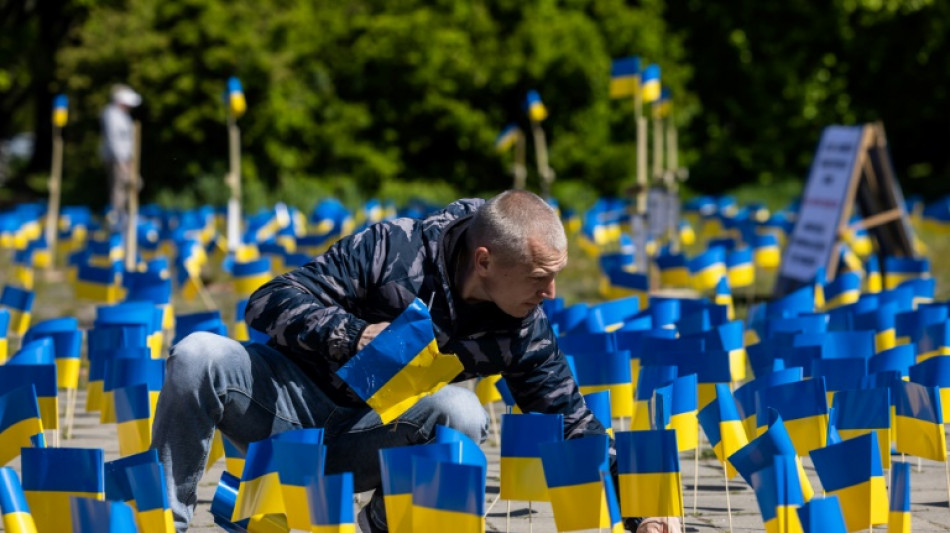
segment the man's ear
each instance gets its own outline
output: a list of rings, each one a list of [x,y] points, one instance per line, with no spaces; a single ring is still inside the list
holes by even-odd
[[[490,251],[486,247],[482,246],[476,248],[474,252],[474,267],[476,275],[484,276],[488,275],[488,273],[492,259]]]

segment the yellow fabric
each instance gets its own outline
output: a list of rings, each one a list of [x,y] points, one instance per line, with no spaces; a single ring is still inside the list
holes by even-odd
[[[827,434],[828,418],[827,414],[793,420],[785,420],[784,423],[795,448],[796,452],[799,456],[806,456],[812,450],[824,447],[827,443]]]
[[[293,529],[308,530],[311,526],[309,503],[306,487],[292,485],[282,484],[281,489],[284,507],[287,518],[288,526]]]
[[[117,424],[117,434],[119,446],[119,454],[123,457],[143,452],[147,450],[151,441],[151,428],[152,420],[149,418],[133,420]]]
[[[147,511],[142,511],[136,512],[136,520],[138,527],[139,533],[175,533],[174,520],[170,509],[162,509],[158,508]]]
[[[507,500],[530,501],[550,501],[550,497],[545,480],[542,463],[540,457],[500,457],[500,497]]]
[[[943,425],[903,416],[895,416],[894,426],[896,435],[896,448],[898,452],[942,462],[947,461],[946,439]]]
[[[43,428],[47,430],[54,430],[59,428],[58,403],[58,397],[38,397],[38,401],[42,422],[43,420]]]
[[[209,470],[215,463],[225,455],[221,432],[216,429],[213,435],[208,457],[206,462],[205,471]],[[240,478],[240,472],[235,476]]]
[[[695,289],[702,292],[713,290],[720,279],[727,274],[726,266],[722,263],[716,263],[698,272],[693,275],[693,284]]]
[[[412,512],[412,530],[416,532],[434,532],[481,533],[485,532],[485,520],[484,516],[435,509],[413,505]]]
[[[104,501],[104,493],[67,492],[63,491],[24,491],[24,495],[34,520],[38,533],[60,533],[73,531],[70,507],[70,496],[85,497]]]
[[[729,353],[729,359],[730,375],[733,382],[739,382],[745,380],[746,376],[746,370],[748,366],[748,357],[745,347],[732,350]]]
[[[43,426],[40,420],[36,418],[29,418],[20,421],[12,425],[0,434],[0,466],[5,465],[20,455],[22,447],[33,447],[29,438],[43,432]]]
[[[593,386],[585,386],[579,387],[581,394],[585,395],[606,390],[610,390],[611,415],[614,417],[628,417],[633,416],[634,412],[633,399],[633,386],[629,383],[621,384],[599,385]]]
[[[437,342],[433,340],[401,370],[387,382],[372,396],[365,401],[380,415],[383,424],[388,424],[404,413],[422,398],[438,391],[462,371],[463,367],[457,356],[439,353]]]
[[[87,386],[86,412],[93,412],[101,410],[102,398],[104,382],[100,380],[96,381],[90,381]]]
[[[911,527],[912,521],[910,512],[890,511],[888,515],[887,532],[890,533],[911,533],[912,529]]]
[[[249,481],[241,481],[231,521],[236,521],[256,515],[263,514],[281,514],[285,512],[279,477],[275,471]]]
[[[803,529],[797,513],[797,507],[791,506],[776,506],[776,517],[764,523],[766,533],[803,533]]]
[[[81,361],[79,357],[75,358],[56,358],[55,363],[57,372],[57,387],[65,389],[74,389],[78,388],[78,384]]]
[[[549,488],[556,527],[558,531],[572,531],[590,529],[610,529],[612,525],[602,482],[597,482],[553,488]]]
[[[501,378],[501,374],[497,375],[488,376],[478,381],[475,387],[476,394],[481,404],[486,405],[493,402],[502,401],[502,397],[495,385]]]
[[[875,336],[875,347],[877,353],[890,349],[896,346],[896,330],[892,329],[888,329],[888,330],[877,332]]]
[[[11,513],[3,514],[3,520],[4,530],[8,533],[37,533],[36,525],[31,514],[26,512],[13,512]]]
[[[619,474],[619,488],[621,512],[622,516],[684,516],[681,475],[678,471],[673,473]]]
[[[356,533],[355,524],[336,524],[332,525],[311,525],[310,529],[311,533]]]
[[[395,495],[384,495],[384,501],[387,523],[390,533],[412,533],[412,493]]]
[[[873,525],[888,524],[888,504],[887,493],[883,476],[873,476],[869,481],[839,490],[827,492],[829,496],[834,495],[838,497],[848,531],[866,530]]]
[[[679,452],[683,452],[696,449],[698,445],[698,425],[697,410],[670,416],[670,422],[665,429],[676,429],[677,446]]]

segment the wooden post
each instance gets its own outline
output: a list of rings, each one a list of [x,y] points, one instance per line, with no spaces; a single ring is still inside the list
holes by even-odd
[[[638,90],[635,97],[636,120],[637,124],[636,159],[636,191],[634,211],[632,217],[632,230],[635,247],[635,264],[638,273],[648,274],[648,261],[646,255],[646,212],[648,180],[647,175],[647,119],[642,116],[642,99]]]
[[[129,167],[128,186],[128,209],[127,232],[125,239],[126,246],[125,255],[125,271],[132,271],[136,270],[137,234],[138,194],[140,179],[139,175],[141,143],[141,125],[140,121],[135,121],[133,127],[133,137],[132,156]]]
[[[235,252],[241,243],[240,227],[241,223],[241,199],[242,193],[241,180],[241,165],[240,130],[236,122],[235,114],[228,112],[229,151],[229,173],[226,180],[230,188],[231,195],[229,200],[227,214],[227,230],[228,252]]]
[[[532,120],[531,123],[533,138],[535,144],[536,162],[539,175],[541,179],[541,187],[542,197],[546,199],[550,197],[550,189],[554,179],[554,174],[549,165],[545,134],[541,126],[540,122]]]
[[[55,267],[56,261],[56,244],[58,233],[58,219],[60,207],[63,151],[63,145],[62,128],[54,125],[52,135],[52,165],[49,183],[49,197],[45,228],[45,239],[50,255],[51,267]]]

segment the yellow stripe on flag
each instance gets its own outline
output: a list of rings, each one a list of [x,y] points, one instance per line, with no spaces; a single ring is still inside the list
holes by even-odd
[[[263,514],[281,514],[285,512],[278,472],[271,472],[249,481],[241,481],[231,520],[236,521],[256,515]]]
[[[633,386],[629,383],[616,384],[585,386],[579,387],[581,394],[586,395],[606,390],[610,391],[611,413],[613,417],[629,417],[634,415]]]
[[[550,501],[550,497],[545,480],[542,463],[540,457],[500,457],[500,497],[507,500],[528,501]]]
[[[412,501],[412,492],[403,494],[384,496],[384,504],[387,522],[390,533],[412,533],[412,514],[413,510]]]
[[[888,506],[887,493],[883,476],[872,476],[870,480],[851,487],[828,492],[829,496],[834,495],[838,498],[848,531],[866,530],[873,525],[880,525],[887,524],[888,518]]]
[[[72,524],[70,506],[70,496],[91,498],[102,501],[105,493],[96,493],[53,491],[24,491],[24,495],[38,531],[42,533],[47,532],[70,532],[74,530]]]
[[[40,420],[36,418],[29,418],[20,421],[10,426],[0,434],[0,465],[5,465],[13,459],[20,455],[22,447],[32,447],[30,437],[39,434],[43,432],[43,426]]]
[[[165,509],[157,508],[147,511],[140,511],[136,513],[136,520],[138,527],[140,533],[174,533],[175,529],[173,517],[170,509]]]
[[[604,486],[601,481],[577,485],[558,487],[549,489],[556,527],[558,531],[572,531],[590,529],[611,529],[612,523],[604,492]]]
[[[455,532],[462,533],[485,532],[485,517],[478,515],[441,510],[418,506],[413,506],[412,513],[412,530],[419,532]]]
[[[37,533],[36,525],[30,513],[26,512],[12,512],[3,515],[3,520],[4,530],[8,533]]]
[[[681,475],[678,471],[668,473],[630,474],[619,474],[619,483],[621,512],[622,516],[684,516]]]

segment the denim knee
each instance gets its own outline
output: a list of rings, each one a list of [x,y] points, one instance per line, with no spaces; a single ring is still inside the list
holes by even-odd
[[[225,366],[241,365],[241,359],[246,359],[246,353],[240,344],[229,338],[206,332],[193,332],[172,347],[166,365],[166,383],[182,390],[194,392],[203,386],[213,385],[214,377]]]
[[[433,397],[436,409],[439,413],[439,423],[459,431],[465,434],[477,443],[482,443],[487,439],[489,424],[488,414],[482,406],[477,396],[471,391],[465,388],[457,386],[446,386],[436,393]]]

